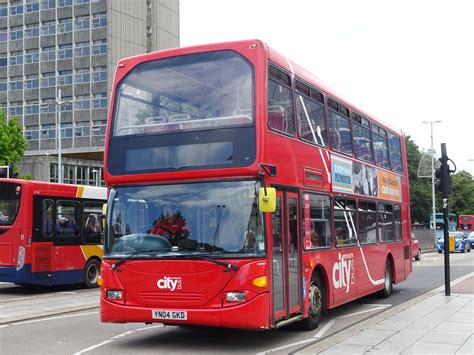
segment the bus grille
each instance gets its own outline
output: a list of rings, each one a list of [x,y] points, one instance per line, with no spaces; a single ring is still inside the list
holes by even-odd
[[[148,304],[154,304],[166,302],[187,303],[193,303],[200,302],[203,297],[203,293],[184,293],[176,294],[149,292],[140,292],[139,297],[142,302]]]
[[[52,248],[52,244],[48,243],[42,244],[36,242],[33,246],[33,255],[32,272],[38,272],[51,271],[51,262]]]

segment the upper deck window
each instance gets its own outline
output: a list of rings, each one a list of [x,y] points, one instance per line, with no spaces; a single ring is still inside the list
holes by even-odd
[[[332,99],[328,99],[329,113],[328,111],[329,119],[329,133],[330,145],[333,150],[341,152],[352,156],[352,146],[351,129],[349,119],[349,112],[347,108]]]
[[[387,132],[382,128],[374,124],[372,126],[372,132],[375,160],[376,165],[389,169],[390,168],[389,163],[388,153],[387,136]]]
[[[296,109],[299,126],[299,133],[302,140],[308,141],[325,147],[327,145],[326,138],[326,128],[324,102],[323,95],[309,86],[297,80],[296,85]]]
[[[373,158],[372,153],[372,143],[370,131],[370,125],[369,121],[365,118],[354,112],[352,112],[353,125],[354,145],[354,149],[356,158],[364,160],[372,163]]]
[[[269,67],[268,94],[268,124],[269,128],[289,135],[294,136],[295,132],[295,126],[293,114],[293,95],[291,87],[291,77],[287,74],[271,65]]]
[[[183,131],[191,131],[232,126],[244,126],[252,125],[254,121],[253,109],[253,75],[252,66],[240,55],[232,51],[217,51],[162,59],[139,64],[122,80],[117,89],[116,100],[112,132],[113,136],[139,135],[153,133],[165,133]]]
[[[389,151],[390,155],[390,162],[391,168],[392,170],[401,174],[403,171],[401,152],[401,148],[400,137],[392,134],[388,132]]]

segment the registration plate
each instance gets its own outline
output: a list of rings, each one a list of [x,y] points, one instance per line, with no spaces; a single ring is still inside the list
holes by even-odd
[[[152,310],[152,318],[154,319],[169,320],[187,320],[187,313],[186,311],[176,310]]]

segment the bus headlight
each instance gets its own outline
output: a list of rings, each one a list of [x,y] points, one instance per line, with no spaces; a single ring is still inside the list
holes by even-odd
[[[228,292],[226,295],[226,301],[229,302],[245,302],[245,292]]]
[[[122,300],[123,298],[123,291],[121,290],[107,290],[106,295],[107,299],[116,300]]]

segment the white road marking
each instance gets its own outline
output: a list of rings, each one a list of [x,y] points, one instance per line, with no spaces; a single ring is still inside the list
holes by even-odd
[[[366,306],[381,307],[390,307],[393,305],[391,304],[362,304]]]
[[[382,307],[378,307],[367,310],[354,313],[338,317],[336,318],[340,319],[352,317],[356,315],[362,314],[375,311],[377,310],[387,308],[384,306],[380,306]]]
[[[332,319],[312,337],[315,338],[321,338],[326,332],[336,321],[335,319]]]
[[[75,317],[89,315],[93,314],[97,314],[100,312],[94,311],[96,312],[91,312],[76,314],[68,315],[53,317],[37,319],[25,321],[16,322],[11,324],[12,325],[21,325],[25,324],[36,323],[46,321],[61,319]]]
[[[280,347],[267,350],[266,350],[262,352],[256,353],[256,355],[263,355],[267,353],[273,352],[285,349],[286,348],[292,347],[303,344],[309,342],[316,341],[312,338],[308,339],[306,339],[301,341],[285,345]]]
[[[154,326],[150,326],[142,328],[135,329],[135,330],[125,332],[115,336],[98,344],[93,345],[87,348],[74,353],[74,355],[79,355],[85,353],[103,346],[116,340],[124,337],[131,334],[141,331],[159,328],[163,327],[163,324],[161,324]]]

